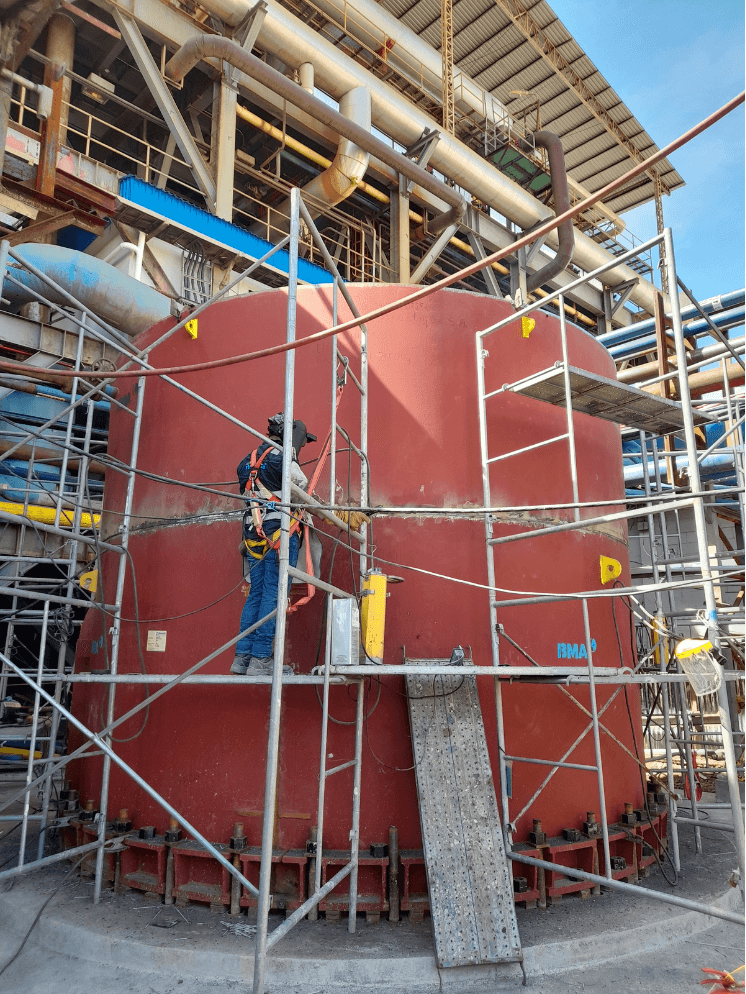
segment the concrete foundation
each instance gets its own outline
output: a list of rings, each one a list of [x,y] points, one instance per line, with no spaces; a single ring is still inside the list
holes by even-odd
[[[99,994],[128,991],[162,994],[250,990],[253,971],[253,938],[225,934],[221,921],[245,920],[210,914],[208,906],[191,906],[179,911],[136,893],[117,894],[107,890],[99,907],[91,904],[92,883],[73,876],[64,885],[65,867],[18,878],[11,889],[0,895],[0,969],[14,954],[44,900],[59,887],[16,961],[0,977],[0,991],[36,994],[64,986],[71,993],[95,990]],[[519,929],[524,949],[528,991],[543,994],[568,990],[629,991],[671,994],[697,990],[702,968],[735,969],[742,961],[743,929],[738,925],[617,893],[605,893],[584,902],[571,896],[546,910],[518,910]],[[429,919],[418,925],[383,921],[373,926],[360,917],[355,935],[349,935],[346,922],[303,922],[270,953],[266,991],[281,994],[322,994],[384,991],[430,994],[440,991],[505,991],[522,989],[522,974],[517,965],[439,971],[436,967]],[[743,896],[728,884],[735,860],[731,835],[714,827],[730,814],[712,811],[713,827],[702,830],[704,855],[696,855],[689,830],[682,833],[682,871],[675,893],[702,902],[736,909]],[[664,893],[674,891],[655,869],[641,886]],[[273,914],[270,930],[282,920]]]

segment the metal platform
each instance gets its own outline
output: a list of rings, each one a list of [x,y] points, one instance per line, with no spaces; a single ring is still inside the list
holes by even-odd
[[[677,402],[648,393],[632,386],[569,366],[573,410],[582,413],[655,434],[666,434],[684,429],[683,407]],[[559,365],[544,370],[504,388],[561,407],[565,407],[564,369]],[[693,411],[694,425],[703,425],[711,422],[709,416]]]
[[[523,959],[514,906],[512,877],[507,861],[475,677],[411,675],[406,678],[411,731],[430,904],[438,965],[442,968],[504,962]]]

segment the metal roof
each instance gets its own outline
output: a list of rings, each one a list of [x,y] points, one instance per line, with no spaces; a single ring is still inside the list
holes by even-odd
[[[595,115],[566,78],[539,51],[501,5],[501,0],[453,0],[454,64],[492,94],[519,120],[527,113],[529,127],[535,127],[535,97],[511,95],[514,90],[531,91],[540,100],[541,126],[558,134],[563,141],[569,175],[592,193],[630,169],[637,162],[610,129]],[[568,64],[632,145],[646,158],[658,149],[657,145],[570,34],[545,0],[523,0],[522,7]],[[441,45],[440,0],[379,0],[380,4],[439,51]],[[626,187],[604,201],[617,215],[654,198],[654,183],[645,173]],[[671,190],[684,186],[684,180],[666,158],[657,166],[664,186]],[[519,9],[520,5],[510,0],[510,6]]]

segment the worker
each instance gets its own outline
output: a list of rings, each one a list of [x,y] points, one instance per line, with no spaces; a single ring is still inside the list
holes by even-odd
[[[241,614],[240,631],[244,631],[278,607],[279,556],[282,516],[289,514],[278,507],[282,497],[284,416],[280,413],[269,419],[267,432],[272,444],[265,442],[243,459],[237,468],[240,494],[246,493],[248,508],[245,514],[242,549],[250,566],[251,588]],[[253,632],[239,640],[230,672],[237,675],[254,674],[271,674],[273,670],[273,642],[276,624],[276,615]],[[290,476],[291,482],[305,489],[308,481],[298,462],[298,454],[305,443],[316,441],[316,436],[308,432],[304,421],[294,419],[292,429],[292,458]],[[296,566],[300,544],[300,513],[293,513],[290,518],[289,563]],[[283,672],[292,673],[291,667],[285,667]]]

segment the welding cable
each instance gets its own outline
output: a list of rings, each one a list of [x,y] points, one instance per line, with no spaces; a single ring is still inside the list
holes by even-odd
[[[134,560],[129,549],[124,549],[131,567],[133,588],[133,602],[135,610],[138,657],[138,661],[143,675],[147,677],[147,670],[142,647],[142,637],[139,620],[139,601]],[[100,610],[102,631],[106,633],[106,614],[104,590],[104,575],[101,563],[101,549],[99,543],[99,535],[95,520],[91,517],[92,528],[99,567],[100,584],[98,586],[101,596],[100,602],[94,601],[95,606]],[[118,738],[112,734],[110,739],[114,742],[125,743],[135,740],[141,735],[148,723],[150,714],[150,703],[145,708],[140,728],[130,736]],[[101,728],[105,728],[106,722],[104,718],[104,701],[107,695],[106,690],[100,699],[98,711]],[[106,668],[111,669],[108,651],[108,640],[104,634],[102,645],[105,654]],[[90,507],[90,492],[86,478],[85,493]],[[145,683],[145,698],[146,702],[150,696],[149,684]],[[113,689],[113,685],[110,685],[109,694]]]
[[[449,697],[458,692],[464,684],[466,677],[462,676],[458,685],[450,690],[432,694],[414,695],[397,691],[390,687],[386,688],[410,700],[420,700],[433,699],[433,719],[427,728],[432,728],[436,727],[436,709],[435,699]],[[386,763],[377,756],[370,742],[369,729],[369,722],[365,721],[366,743],[370,751],[376,761],[385,768],[395,772],[409,772],[418,768],[419,763],[416,759],[412,766],[404,768],[394,767]],[[433,687],[435,687],[435,680],[441,680],[441,686],[445,676],[436,674],[433,678]],[[412,750],[414,759],[414,744]],[[379,676],[379,684],[382,682]]]
[[[634,755],[623,742],[614,735],[603,723],[599,721],[599,728],[631,758],[637,763],[641,770],[648,772],[646,765],[641,762],[638,755]],[[540,664],[535,660],[516,642],[508,635],[503,628],[499,634],[500,637],[504,637],[511,645],[533,665],[541,669]],[[559,690],[569,698],[587,717],[592,719],[592,713],[572,694],[564,687],[560,684],[555,684]]]
[[[201,371],[238,364],[297,349],[353,329],[415,302],[464,279],[505,258],[550,233],[561,225],[609,196],[695,138],[742,104],[746,95],[743,91],[679,137],[600,189],[562,213],[549,219],[503,248],[437,281],[367,313],[298,340],[235,356],[199,363],[171,367],[116,370],[105,374],[105,379],[171,375]],[[38,373],[37,367],[0,361],[0,368],[6,371]],[[90,372],[67,370],[58,372],[60,377],[86,379],[91,379]],[[189,319],[188,315],[174,327],[184,326]]]
[[[457,508],[428,507],[370,508],[375,514],[458,515],[473,515],[519,513],[535,510],[555,510],[626,505],[656,501],[689,500],[693,498],[712,498],[712,491],[691,492],[681,488],[679,492],[673,491],[658,495],[570,503],[537,505]],[[142,477],[166,484],[213,494],[235,500],[244,500],[242,496],[229,491],[220,490],[207,484],[178,480],[134,466],[105,453],[97,453],[95,457],[97,461],[123,474],[133,472]],[[308,504],[293,502],[292,507],[300,507],[312,511],[316,508],[327,510],[360,510],[359,505],[325,505],[320,503]],[[55,446],[67,450],[77,457],[90,456],[76,447],[60,440],[54,442]],[[49,442],[48,437],[24,425],[24,433],[27,438],[31,436]],[[743,493],[746,488],[735,486],[718,491],[718,496]],[[371,472],[367,455],[363,454],[368,466],[369,491]],[[349,434],[342,429],[344,436],[349,441]],[[0,419],[14,424],[0,414]],[[370,507],[370,491],[367,501]],[[285,507],[280,503],[279,508]]]
[[[0,978],[16,960],[23,950],[28,940],[46,908],[62,887],[67,882],[74,872],[87,857],[90,853],[84,853],[73,865],[61,881],[50,894],[39,909],[32,923],[16,951],[0,970]]]
[[[199,614],[213,607],[234,593],[242,584],[247,577],[243,576],[233,587],[214,601],[210,603],[185,613],[161,618],[130,618],[119,616],[119,620],[129,623],[133,623],[141,625],[181,619]],[[104,612],[111,617],[116,617],[115,613],[103,608]]]
[[[667,875],[664,865],[655,849],[649,846],[654,856],[661,873],[668,884],[673,887],[679,884],[679,876],[670,854],[659,834],[654,824],[654,819],[648,803],[646,782],[642,774],[642,765],[639,754],[636,732],[629,699],[628,689],[626,685],[622,685],[635,755],[637,759],[644,808],[648,817],[650,827],[660,848],[664,853],[664,860],[668,857],[673,873],[673,880]],[[612,599],[611,603],[612,615],[621,667],[625,667],[621,639],[616,614],[616,602]],[[636,655],[636,645],[632,634],[632,644],[633,660]],[[631,611],[630,613],[630,631],[634,632]],[[612,586],[623,586],[617,578]],[[647,764],[644,768],[647,774]]]
[[[386,559],[376,554],[374,557],[375,561],[397,568],[484,590],[521,596],[559,598],[568,600],[601,599],[629,596],[633,597],[632,593],[622,594],[615,594],[613,589],[558,594],[550,592],[519,591],[479,583]],[[701,579],[692,579],[651,585],[645,589],[646,593],[653,593],[659,590],[677,589],[701,585]],[[337,542],[346,548],[355,551],[353,547],[336,536],[319,531],[319,535],[327,535],[332,541]],[[721,571],[720,576],[724,578],[732,575],[739,576],[743,570],[739,568],[731,571]]]

